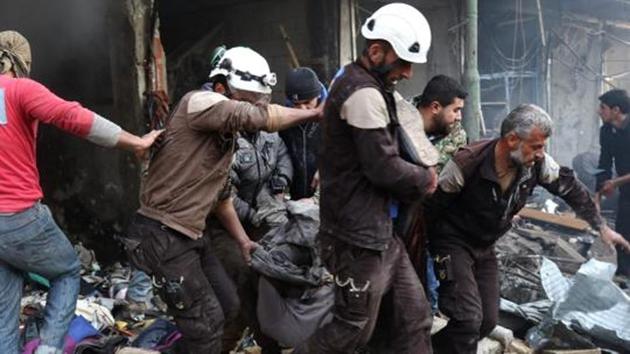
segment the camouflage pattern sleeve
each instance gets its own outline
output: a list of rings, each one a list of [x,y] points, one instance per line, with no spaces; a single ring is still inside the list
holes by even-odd
[[[438,175],[440,173],[444,166],[453,156],[457,150],[467,144],[467,135],[460,122],[456,124],[456,125],[449,135],[444,138],[438,142],[435,146],[438,151],[440,155],[437,166],[436,165]]]

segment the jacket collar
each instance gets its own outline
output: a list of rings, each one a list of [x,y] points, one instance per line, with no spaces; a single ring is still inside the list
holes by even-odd
[[[497,138],[492,142],[488,152],[484,158],[481,164],[480,169],[480,173],[481,177],[488,180],[499,184],[499,179],[496,173],[495,166],[495,148],[497,144],[499,139]],[[519,184],[532,177],[532,168],[525,168],[521,166],[518,169],[517,174],[516,183]]]

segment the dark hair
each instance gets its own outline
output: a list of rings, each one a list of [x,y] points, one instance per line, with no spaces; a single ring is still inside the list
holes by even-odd
[[[364,47],[362,53],[365,56],[369,55],[368,54],[368,49],[371,45],[376,44],[380,44],[384,49],[385,50],[392,48],[391,44],[387,41],[383,39],[367,39],[366,38]]]
[[[628,113],[630,110],[630,99],[627,94],[626,90],[620,89],[614,89],[602,94],[599,98],[600,102],[606,105],[611,108],[618,107],[620,111],[624,114]]]
[[[452,104],[456,97],[465,100],[468,94],[461,85],[461,84],[451,77],[444,75],[436,75],[426,85],[422,94],[413,98],[413,102],[416,107],[428,107],[433,101],[437,101],[444,107]]]

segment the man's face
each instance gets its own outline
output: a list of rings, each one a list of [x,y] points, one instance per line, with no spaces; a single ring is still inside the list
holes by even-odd
[[[529,168],[533,166],[538,161],[542,160],[544,157],[547,137],[538,127],[534,127],[527,138],[523,139],[519,138],[515,133],[509,133],[513,135],[508,137],[508,143],[511,149],[510,155],[511,161],[517,165]]]
[[[435,131],[430,133],[437,135],[448,135],[462,118],[461,114],[464,104],[464,100],[460,98],[456,97],[453,102],[445,107],[442,106],[439,102],[435,101],[431,104],[435,125]]]
[[[213,84],[213,92],[218,93],[223,95],[227,95],[228,93],[228,91],[225,85],[221,82],[218,82],[218,81]]]
[[[412,64],[399,58],[391,46],[381,43],[373,43],[368,50],[369,54],[369,58],[373,67],[391,67],[383,78],[386,86],[393,88],[397,83],[399,81],[403,79],[409,79],[413,76]]]
[[[294,107],[300,109],[312,109],[316,107],[317,105],[318,97],[314,97],[313,99],[307,100],[298,101],[294,102]]]
[[[403,60],[398,57],[393,49],[389,48],[385,57],[385,65],[393,65],[393,67],[387,74],[385,78],[385,83],[389,86],[394,87],[400,80],[405,79],[409,79],[413,76],[412,63]]]
[[[615,116],[615,109],[614,109],[603,103],[600,103],[598,113],[603,123],[612,123]]]

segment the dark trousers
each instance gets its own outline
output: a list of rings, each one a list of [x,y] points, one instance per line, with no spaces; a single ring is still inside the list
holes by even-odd
[[[332,237],[319,235],[323,262],[335,276],[335,304],[333,308],[334,320],[319,329],[307,342],[296,348],[295,354],[351,353],[368,345],[378,321],[378,328],[388,332],[386,348],[377,350],[381,353],[411,353],[424,354],[431,353],[430,332],[432,321],[431,312],[422,287],[401,240],[393,237],[386,250],[381,252],[353,246]],[[379,317],[379,313],[386,314],[386,316]],[[381,307],[389,310],[382,312]]]
[[[622,235],[625,239],[630,241],[630,197],[626,197],[625,195],[621,195],[619,199],[615,226],[615,230]],[[617,273],[630,276],[630,254],[627,253],[622,249],[617,246],[618,268]]]
[[[127,232],[127,238],[132,241],[127,244],[128,256],[133,265],[153,276],[157,281],[160,295],[168,305],[169,311],[183,335],[183,345],[182,352],[194,354],[220,353],[224,319],[223,311],[209,279],[220,283],[217,287],[228,293],[231,286],[212,276],[225,270],[217,270],[221,265],[210,252],[209,241],[207,237],[194,240],[171,229],[152,219],[136,214]]]
[[[441,258],[450,257],[450,262],[436,262],[436,274],[440,283],[439,290],[439,309],[450,318],[448,325],[444,329],[433,336],[433,345],[436,353],[473,354],[477,352],[477,342],[482,338],[487,336],[496,326],[498,316],[499,300],[498,265],[493,245],[481,249],[450,242],[433,242],[430,246],[432,256]]]

